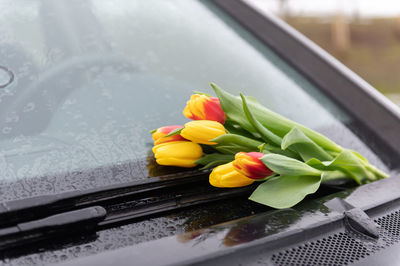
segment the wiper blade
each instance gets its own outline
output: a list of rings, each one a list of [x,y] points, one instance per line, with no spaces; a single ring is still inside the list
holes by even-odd
[[[152,198],[153,202],[149,202],[141,204],[137,204],[140,200],[127,201],[104,206],[108,212],[108,214],[104,220],[99,223],[99,228],[102,229],[117,225],[118,224],[140,220],[147,217],[151,217],[158,214],[198,205],[242,196],[248,196],[254,188],[254,186],[248,186],[248,187],[229,189],[224,189],[209,187],[203,191],[195,192],[199,188],[197,187],[188,192],[187,191],[182,194],[181,192],[177,192],[169,194],[167,193],[160,196],[156,199]],[[132,208],[132,204],[136,206]]]
[[[191,173],[190,176],[185,176],[174,179],[163,180],[157,179],[154,181],[136,181],[117,184],[98,188],[60,193],[60,194],[38,196],[34,197],[0,203],[0,227],[41,218],[57,213],[70,210],[79,207],[85,207],[111,200],[129,196],[139,196],[171,187],[188,184],[205,180],[207,173],[198,171],[200,172]]]

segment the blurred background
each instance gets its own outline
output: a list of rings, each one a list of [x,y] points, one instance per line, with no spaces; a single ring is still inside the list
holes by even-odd
[[[301,32],[367,81],[398,105],[400,105],[400,0],[324,0],[320,1],[310,0],[246,0],[259,9],[273,13]]]

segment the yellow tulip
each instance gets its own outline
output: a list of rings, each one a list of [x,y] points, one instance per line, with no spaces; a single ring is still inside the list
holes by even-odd
[[[189,168],[198,165],[194,162],[202,157],[202,149],[200,145],[189,141],[175,141],[171,142],[168,142],[157,145],[152,149],[156,159],[156,162],[161,165],[172,166],[185,167]]]
[[[248,178],[244,175],[235,170],[234,166],[233,166],[232,162],[216,167],[209,176],[209,183],[213,186],[215,187],[226,188],[241,187],[249,185],[253,183],[255,181],[252,179]]]
[[[200,144],[214,145],[218,143],[208,141],[226,133],[224,126],[220,123],[215,121],[205,120],[197,120],[186,123],[184,128],[181,132],[180,135],[184,138]]]

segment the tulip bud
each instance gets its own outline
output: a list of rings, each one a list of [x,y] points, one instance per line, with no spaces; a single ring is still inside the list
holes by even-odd
[[[240,152],[235,155],[235,160],[233,161],[233,165],[236,170],[249,178],[254,179],[262,179],[270,175],[274,172],[270,169],[259,159],[265,155],[259,152],[250,152],[248,153]]]
[[[253,183],[255,181],[252,179],[248,178],[244,175],[235,170],[235,169],[232,164],[232,162],[226,164],[224,164],[217,167],[213,170],[209,177],[209,182],[212,186],[217,187],[226,188],[241,187],[249,185]]]
[[[178,125],[170,125],[172,126],[167,126],[158,128],[152,135],[154,141],[154,145],[156,145],[167,142],[176,141],[183,141],[185,140],[182,136],[178,135],[171,136],[167,137],[164,137],[167,135],[172,131],[178,128],[182,128],[184,126]]]
[[[198,120],[196,121],[192,121],[185,124],[185,126],[181,132],[180,135],[186,139],[201,144],[214,145],[218,143],[208,141],[222,135],[226,133],[224,126],[218,122],[214,121],[204,120]]]
[[[175,141],[171,142],[168,142],[157,145],[152,149],[156,159],[156,162],[161,165],[172,166],[185,167],[189,168],[190,167],[195,167],[197,164],[194,162],[202,157],[202,149],[200,145],[189,141]]]
[[[220,100],[216,97],[210,97],[203,95],[197,94],[191,95],[191,97],[183,111],[184,116],[190,119],[195,120],[209,120],[216,121],[224,125],[226,118],[226,116],[224,112],[221,107]]]

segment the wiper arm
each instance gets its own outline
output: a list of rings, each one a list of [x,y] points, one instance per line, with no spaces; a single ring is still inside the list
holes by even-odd
[[[90,232],[96,229],[99,222],[105,219],[107,212],[103,207],[97,206],[91,207],[63,213],[55,215],[42,219],[24,223],[21,223],[14,226],[0,229],[0,250],[2,250],[32,243],[41,240],[66,234],[70,235],[79,232]]]
[[[0,203],[0,227],[17,223],[45,217],[49,215],[73,209],[79,207],[85,207],[111,200],[129,196],[138,196],[158,190],[201,181],[208,175],[204,172],[193,173],[189,176],[185,176],[174,179],[149,181],[145,182],[135,181],[86,190],[74,191],[51,195],[45,195]]]

